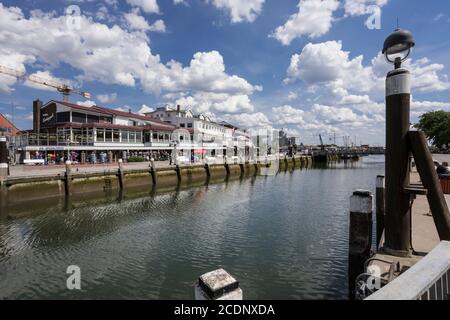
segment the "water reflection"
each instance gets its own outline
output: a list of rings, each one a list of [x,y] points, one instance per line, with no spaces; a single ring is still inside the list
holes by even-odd
[[[144,191],[145,197],[133,198],[126,194],[110,194],[105,198],[86,202],[63,200],[18,218],[0,220],[0,298],[110,298],[165,299],[193,298],[193,284],[199,275],[222,266],[240,280],[246,299],[331,299],[346,298],[347,238],[347,216],[349,196],[354,189],[374,189],[375,175],[383,173],[383,161],[366,157],[362,163],[338,163],[319,169],[281,171],[275,176],[242,178],[218,184],[208,182],[197,187],[186,189],[180,183],[174,191],[161,194],[155,189]],[[82,292],[76,292],[65,290],[66,268],[72,264],[80,265],[82,272]]]

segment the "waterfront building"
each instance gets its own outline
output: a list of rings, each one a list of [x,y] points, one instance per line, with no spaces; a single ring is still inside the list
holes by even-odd
[[[207,114],[195,114],[190,110],[183,109],[178,104],[175,110],[169,106],[161,107],[152,112],[144,113],[148,117],[160,120],[164,122],[175,126],[181,130],[186,130],[196,135],[193,139],[198,142],[197,151],[203,155],[214,156],[218,155],[218,151],[233,156],[248,156],[253,145],[250,136],[246,131],[224,121],[220,122],[215,122]]]
[[[0,113],[0,135],[9,137],[17,134],[20,130],[4,115]]]
[[[121,159],[127,160],[131,156],[137,156],[148,160],[152,157],[158,160],[168,160],[175,148],[178,157],[188,152],[194,155],[196,160],[202,159],[206,156],[214,157],[227,155],[232,156],[243,155],[244,151],[238,152],[241,147],[248,155],[251,141],[245,131],[226,123],[216,123],[205,115],[195,115],[190,111],[182,111],[180,107],[175,110],[165,107],[144,115],[96,106],[87,107],[67,102],[52,100],[45,104],[36,99],[33,103],[33,129],[21,132],[19,136],[15,137],[11,142],[15,149],[15,162],[23,162],[30,159],[52,159],[56,162],[61,162],[67,159],[83,163],[98,159],[102,161],[112,162]],[[242,140],[246,142],[237,143]]]
[[[150,156],[150,151],[170,152],[172,148],[172,132],[176,129],[173,125],[137,114],[96,106],[86,107],[67,102],[51,100],[44,105],[38,100],[33,103],[33,130],[22,132],[21,136],[15,141],[22,158],[29,159],[37,154],[50,153],[56,157],[56,153],[67,155],[74,153],[78,156],[81,162],[86,162],[88,154],[95,153],[106,153],[108,161],[114,161],[120,158],[126,158],[131,155]]]

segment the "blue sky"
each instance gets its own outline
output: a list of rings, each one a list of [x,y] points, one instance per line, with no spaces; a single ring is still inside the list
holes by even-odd
[[[336,136],[339,144],[344,136],[357,137],[357,143],[384,144],[384,75],[390,68],[379,55],[384,39],[396,26],[398,17],[401,26],[413,32],[417,44],[407,65],[413,76],[412,118],[415,122],[422,112],[439,109],[450,110],[450,5],[447,1],[395,0],[250,0],[246,1],[224,0],[156,0],[0,1],[0,64],[46,78],[54,78],[63,82],[74,83],[93,95],[89,102],[73,94],[70,101],[131,110],[139,112],[167,104],[177,104],[233,122],[243,127],[268,126],[285,129],[305,143],[317,143],[319,133],[326,137]],[[31,128],[31,104],[35,97],[45,101],[61,98],[57,92],[34,86],[0,74],[0,112],[13,117],[11,104],[15,105],[14,120],[21,129]],[[66,10],[71,4],[80,7],[80,29],[68,27]],[[381,29],[369,29],[365,24],[378,7],[381,13]]]

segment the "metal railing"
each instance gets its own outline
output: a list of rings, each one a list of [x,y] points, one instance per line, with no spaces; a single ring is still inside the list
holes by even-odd
[[[443,241],[417,263],[405,272],[373,294],[369,296],[366,300],[450,300],[450,241]]]

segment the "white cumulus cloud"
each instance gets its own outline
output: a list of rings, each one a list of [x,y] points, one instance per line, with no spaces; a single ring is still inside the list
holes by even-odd
[[[246,1],[238,0],[209,0],[215,7],[219,9],[223,9],[229,12],[231,19],[231,23],[238,23],[246,21],[249,22],[253,22],[262,11],[265,0],[244,0]]]
[[[272,36],[278,40],[284,45],[289,45],[294,39],[305,35],[311,38],[316,38],[325,34],[330,30],[333,19],[333,13],[339,6],[339,0],[300,0],[298,7],[298,12],[292,15],[284,25],[280,26],[273,32]]]
[[[149,13],[159,13],[159,8],[158,4],[156,0],[126,0],[128,4],[129,4],[133,6],[141,8],[144,12]]]
[[[237,113],[239,108],[246,111],[251,109],[250,95],[263,89],[259,86],[251,84],[245,79],[237,75],[227,73],[223,57],[218,51],[196,52],[187,66],[172,60],[165,64],[161,62],[160,56],[152,53],[149,39],[142,35],[142,29],[147,29],[145,22],[139,18],[135,21],[137,15],[135,10],[131,12],[135,16],[129,16],[128,23],[133,24],[135,31],[122,28],[117,25],[110,26],[95,21],[90,17],[80,15],[80,29],[75,30],[67,21],[67,17],[51,13],[32,11],[29,17],[25,16],[21,9],[14,7],[7,7],[0,3],[0,39],[6,39],[0,47],[0,57],[4,65],[23,70],[37,62],[52,69],[66,63],[78,71],[77,80],[86,82],[97,81],[107,84],[114,84],[133,87],[138,86],[147,92],[156,95],[168,93],[182,93],[200,99],[204,106],[208,106],[218,111],[227,109]],[[0,91],[9,92],[16,81],[12,77],[0,76]],[[163,31],[164,27],[162,21],[149,27],[155,26],[155,30]]]

